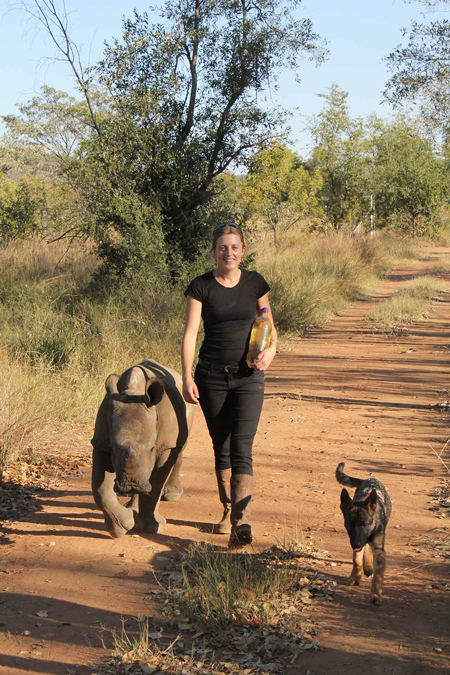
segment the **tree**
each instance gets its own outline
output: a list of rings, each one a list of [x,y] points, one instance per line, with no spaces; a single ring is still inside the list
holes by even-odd
[[[214,182],[214,197],[209,203],[205,211],[206,221],[212,223],[218,223],[233,220],[242,224],[247,224],[249,217],[249,211],[248,206],[243,199],[243,193],[245,186],[245,174],[237,174],[230,171],[226,171],[218,176]]]
[[[450,21],[445,18],[433,21],[420,23],[414,20],[409,31],[405,29],[402,33],[408,37],[407,46],[399,45],[387,58],[388,68],[393,74],[387,84],[384,94],[386,99],[397,108],[408,102],[419,103],[421,115],[434,125],[448,127],[450,118]],[[429,9],[436,9],[441,5],[448,5],[450,0],[421,0],[422,4]]]
[[[120,275],[145,265],[158,264],[166,255],[173,272],[186,260],[194,260],[209,227],[205,217],[218,185],[216,178],[233,165],[247,165],[254,147],[266,145],[281,129],[284,116],[281,110],[268,110],[258,98],[260,92],[275,82],[280,69],[287,66],[295,70],[301,58],[306,57],[321,62],[324,52],[309,20],[297,20],[291,15],[299,0],[167,0],[160,11],[161,23],[152,24],[147,14],[137,14],[124,22],[123,37],[107,47],[97,78],[109,94],[110,110],[102,119],[92,102],[89,89],[94,73],[82,70],[68,35],[67,22],[61,19],[52,0],[34,0],[34,10],[73,69],[92,116],[92,132],[83,146],[85,152],[77,166],[73,164],[71,176],[85,193],[96,218],[96,234],[100,253]]]
[[[371,121],[371,136],[370,143],[372,158],[372,172],[370,189],[375,198],[377,225],[389,225],[413,235],[421,235],[431,232],[433,225],[433,220],[449,195],[447,169],[445,161],[436,152],[431,139],[424,134],[423,128],[418,121],[402,116],[391,122],[386,122],[375,117]]]
[[[7,129],[4,141],[9,146],[14,145],[33,148],[48,156],[54,156],[59,162],[59,172],[62,173],[67,166],[70,159],[74,157],[81,142],[88,136],[89,130],[86,123],[87,119],[85,108],[78,100],[64,92],[56,90],[48,86],[43,85],[39,94],[26,103],[17,105],[20,115],[9,115],[1,117]]]
[[[24,175],[34,175],[38,174],[47,177],[51,180],[58,180],[61,176],[60,166],[58,160],[53,156],[48,153],[44,152],[41,148],[31,147],[28,144],[24,145],[20,141],[16,141],[5,135],[0,140],[0,173],[7,175],[10,179],[17,180]]]
[[[91,220],[71,178],[71,168],[83,155],[83,144],[89,139],[92,129],[86,104],[65,93],[44,85],[39,94],[26,103],[18,105],[19,114],[2,116],[6,131],[0,142],[0,170],[11,181],[16,181],[19,195],[26,187],[36,205],[36,216],[39,222],[35,230],[43,233],[53,229],[53,235],[61,236],[65,233],[75,237],[89,232]],[[25,228],[24,234],[31,232],[30,228]]]
[[[0,237],[3,242],[22,238],[37,231],[37,214],[39,207],[39,202],[33,195],[29,185],[25,182],[6,181],[0,184]]]
[[[269,147],[256,153],[251,163],[244,191],[244,202],[248,203],[252,213],[266,221],[273,233],[275,245],[279,243],[279,233],[284,234],[303,218],[312,213],[318,206],[318,193],[322,186],[321,174],[317,169],[309,171],[304,168],[299,157],[282,144],[274,143]]]
[[[319,169],[323,178],[321,197],[326,219],[338,233],[346,223],[357,224],[367,209],[365,203],[366,153],[364,125],[361,119],[351,119],[346,101],[349,94],[339,88],[337,84],[333,84],[328,94],[319,95],[326,101],[323,110],[312,119],[311,131],[315,144],[312,157],[311,165]]]

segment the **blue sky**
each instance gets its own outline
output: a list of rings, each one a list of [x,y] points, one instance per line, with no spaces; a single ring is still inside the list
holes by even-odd
[[[319,112],[324,102],[316,94],[325,93],[333,81],[350,93],[348,100],[352,116],[365,116],[373,112],[386,116],[391,112],[387,105],[381,106],[382,91],[388,76],[383,58],[402,40],[401,29],[409,26],[412,19],[420,19],[423,8],[419,2],[406,3],[401,0],[304,0],[299,11],[300,16],[311,18],[316,32],[327,40],[330,53],[328,60],[318,68],[306,60],[300,67],[300,84],[296,84],[293,74],[282,73],[274,100],[296,111],[291,123],[293,148],[306,157],[309,149],[309,135],[304,131],[307,117]],[[0,0],[0,92],[0,115],[15,113],[16,102],[25,102],[45,83],[58,89],[72,91],[73,83],[68,65],[44,60],[54,55],[54,49],[48,37],[34,28],[19,11],[9,10],[10,0]],[[77,44],[82,45],[83,62],[93,64],[101,57],[104,42],[121,35],[122,16],[131,16],[134,6],[139,11],[148,10],[148,3],[141,0],[127,6],[115,0],[66,0],[66,6],[70,14],[71,34]]]

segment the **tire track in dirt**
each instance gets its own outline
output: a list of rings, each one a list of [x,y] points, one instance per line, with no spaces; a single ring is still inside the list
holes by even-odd
[[[429,320],[414,323],[406,334],[390,335],[374,332],[363,319],[373,305],[396,290],[406,279],[432,265],[446,250],[427,251],[428,259],[396,269],[375,295],[355,304],[328,325],[293,345],[290,351],[279,354],[267,378],[267,395],[255,447],[256,486],[253,515],[256,551],[270,546],[275,539],[312,538],[333,557],[324,556],[323,569],[336,583],[334,602],[313,605],[319,631],[317,639],[325,651],[301,655],[289,673],[326,675],[359,668],[370,674],[437,673],[448,669],[448,592],[426,586],[448,580],[448,562],[434,556],[425,544],[413,545],[417,540],[450,533],[448,522],[429,510],[430,495],[445,471],[428,444],[440,450],[448,438],[448,414],[431,406],[448,398],[450,333],[450,291],[435,304]],[[104,654],[98,634],[100,626],[119,627],[123,617],[153,612],[147,593],[154,581],[153,568],[164,567],[166,557],[193,540],[210,538],[206,531],[222,512],[216,494],[210,441],[199,410],[184,465],[185,496],[181,502],[163,504],[161,508],[169,523],[165,534],[144,538],[135,536],[110,540],[91,497],[89,476],[68,481],[61,487],[42,495],[38,511],[25,520],[5,525],[0,552],[0,640],[0,672],[11,675],[27,672],[64,675],[70,671],[82,675],[96,671],[87,665]],[[340,487],[334,479],[335,466],[343,459],[349,474],[363,477],[372,473],[385,483],[393,501],[393,514],[387,532],[387,564],[384,607],[375,608],[369,604],[369,580],[356,589],[344,585],[350,571],[351,552],[339,507]],[[225,548],[226,539],[214,535],[212,542]],[[86,448],[91,434],[86,430]],[[35,616],[44,610],[48,617]]]

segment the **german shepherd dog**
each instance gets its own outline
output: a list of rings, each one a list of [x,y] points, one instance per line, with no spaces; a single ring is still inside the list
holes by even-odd
[[[343,471],[345,465],[342,461],[336,468],[336,478],[339,483],[348,487],[357,488],[352,500],[346,488],[342,489],[340,507],[344,517],[345,527],[348,533],[353,551],[353,568],[348,582],[350,586],[359,585],[363,571],[366,577],[373,575],[371,594],[371,600],[373,604],[378,605],[382,604],[382,590],[386,559],[384,547],[385,543],[385,531],[392,509],[391,501],[385,488],[378,480],[372,478],[364,480],[347,476]]]

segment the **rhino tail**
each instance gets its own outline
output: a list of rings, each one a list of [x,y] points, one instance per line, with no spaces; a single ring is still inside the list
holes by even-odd
[[[105,383],[105,387],[107,392],[111,395],[116,394],[118,394],[118,388],[117,386],[120,376],[116,374],[113,374],[109,375]]]

